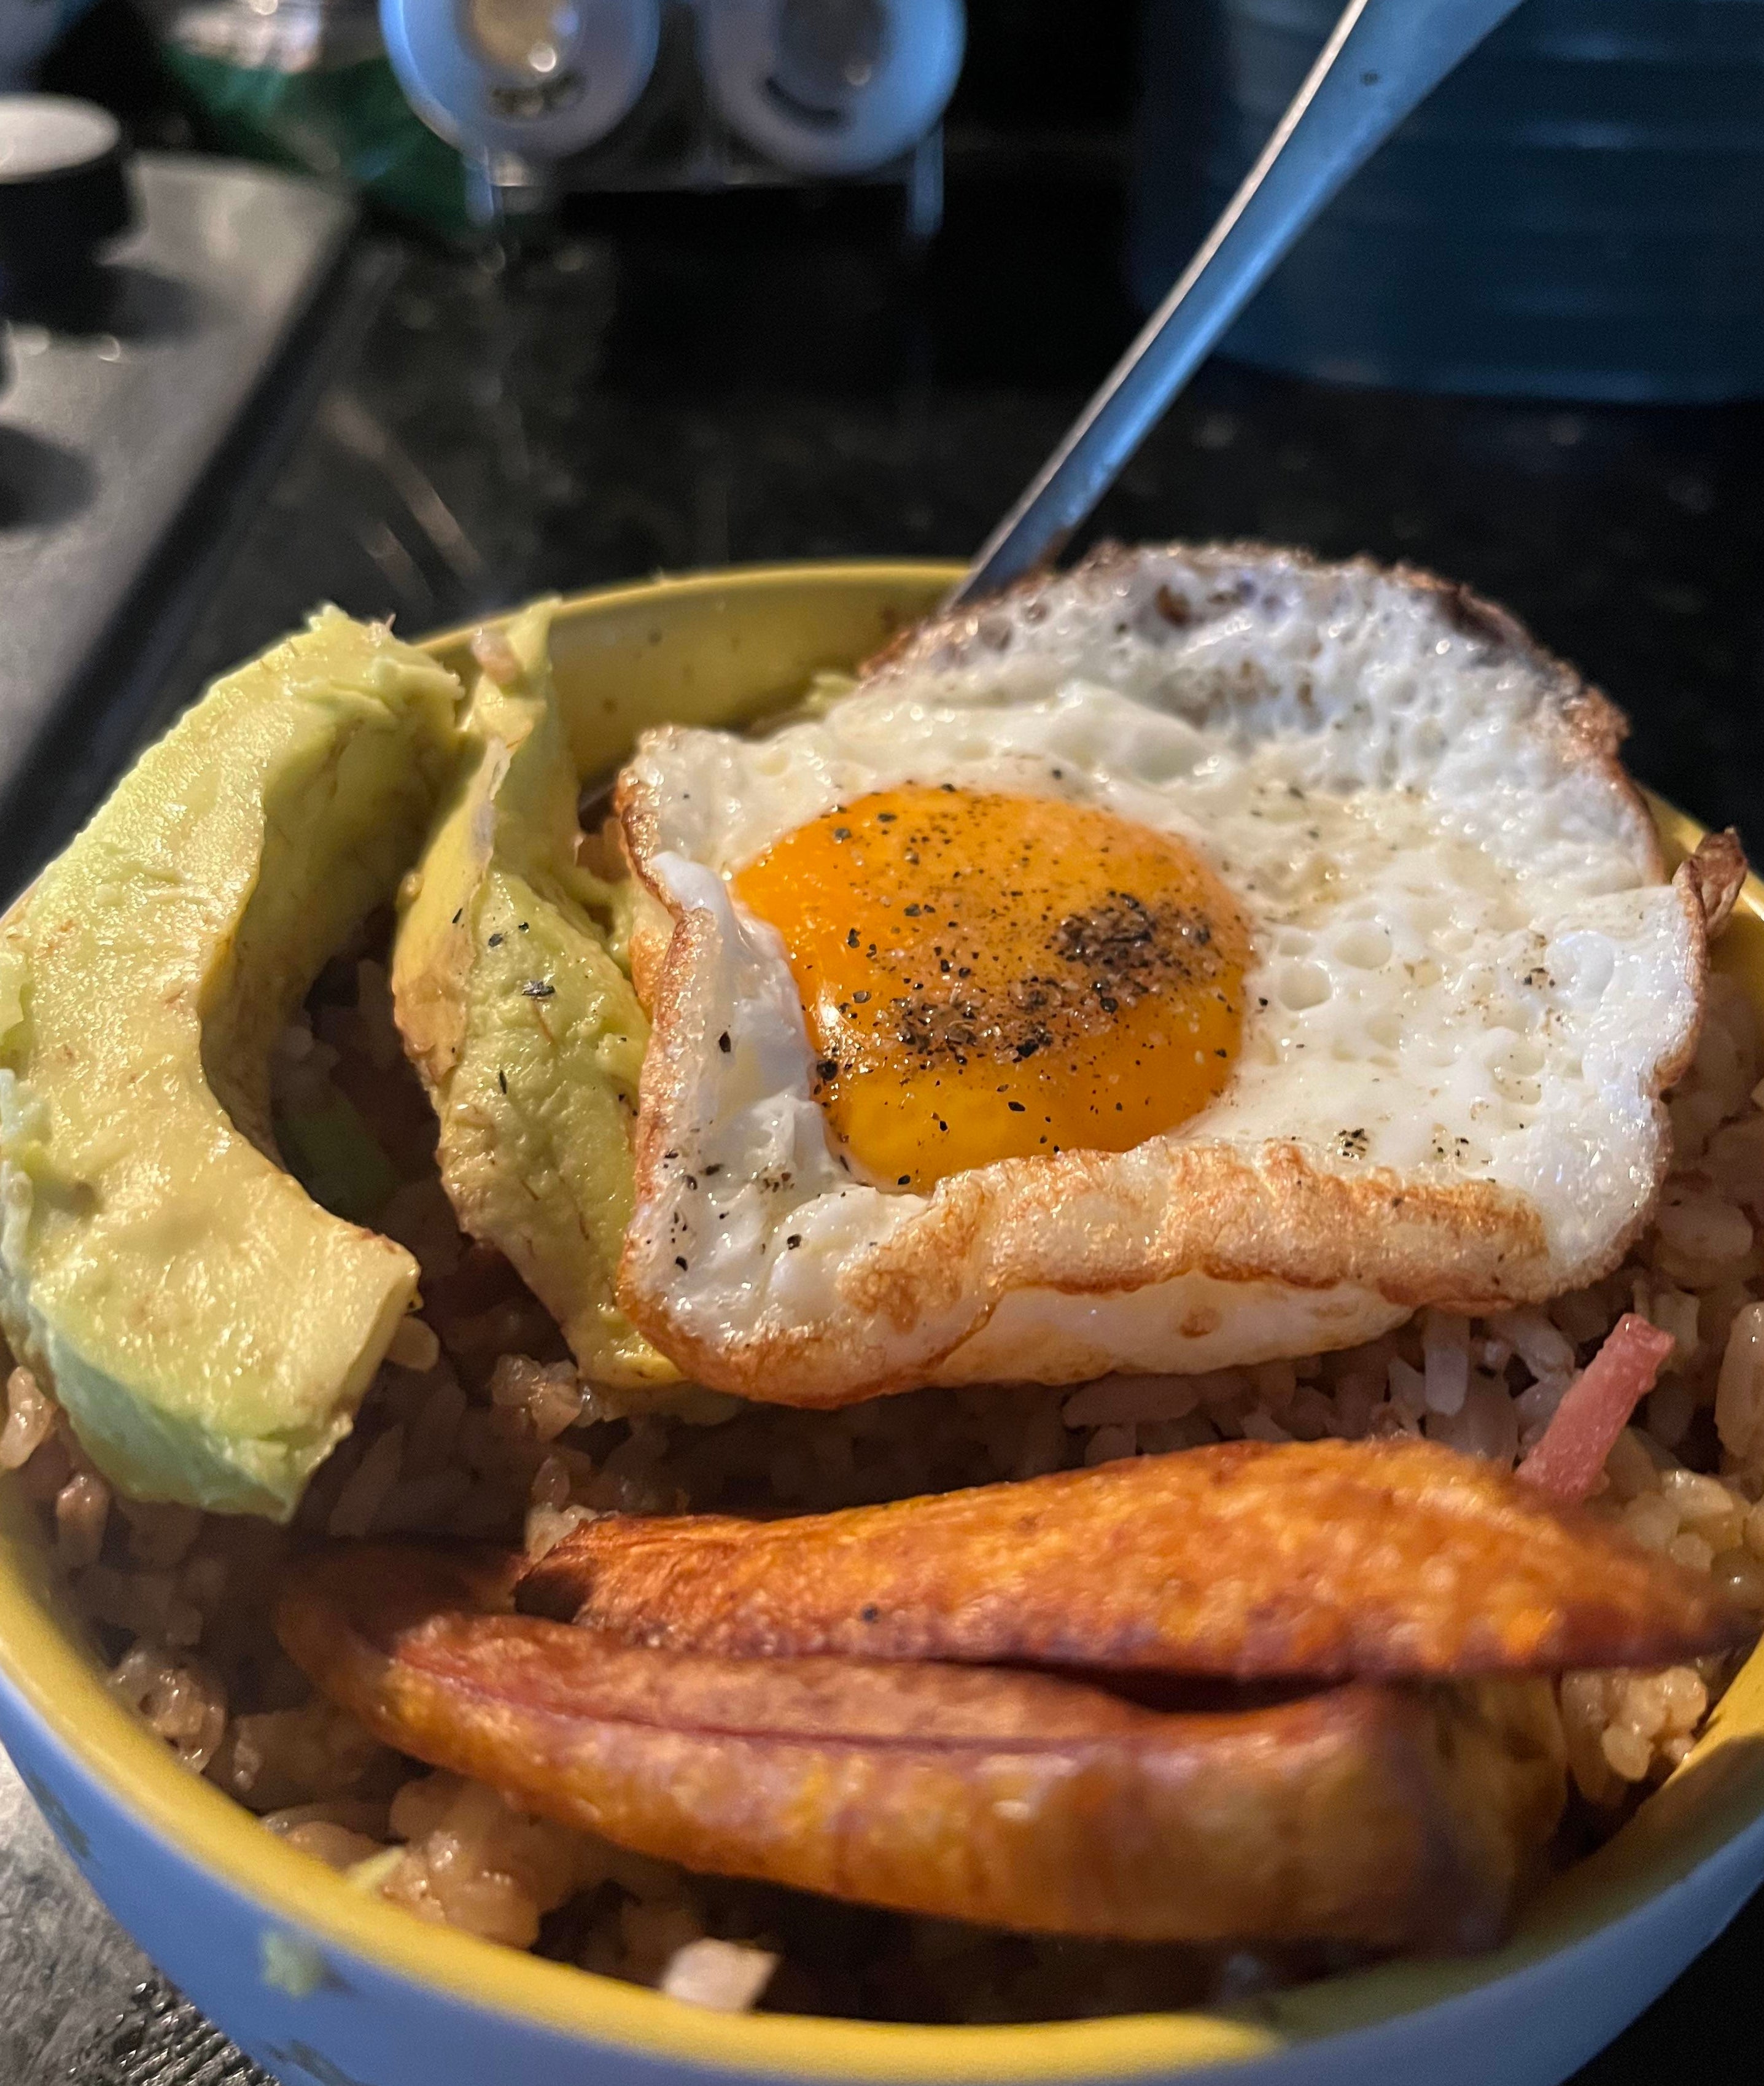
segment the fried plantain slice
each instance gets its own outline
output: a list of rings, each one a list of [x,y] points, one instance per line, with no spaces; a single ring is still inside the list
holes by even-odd
[[[602,1518],[579,1529],[529,1573],[516,1599],[521,1610],[606,1628],[634,1643],[743,1656],[835,1654],[1170,1672],[1245,1679],[1430,1677],[1662,1663],[1736,1647],[1756,1636],[1758,1624],[1699,1575],[1648,1552],[1593,1516],[1554,1506],[1487,1463],[1421,1441],[1356,1442],[1232,1442],[890,1504],[763,1523],[717,1516]]]
[[[1490,1681],[1473,1689],[1350,1687],[1237,1713],[1156,1714],[1086,1686],[1044,1675],[834,1658],[754,1661],[628,1647],[602,1633],[483,1608],[504,1596],[508,1575],[413,1545],[334,1548],[295,1569],[278,1607],[281,1641],[322,1691],[401,1751],[493,1785],[537,1812],[693,1869],[763,1880],[880,1906],[1029,1931],[1133,1939],[1340,1939],[1382,1948],[1476,1949],[1498,1935],[1520,1884],[1558,1820],[1565,1790],[1560,1729],[1546,1683]]]

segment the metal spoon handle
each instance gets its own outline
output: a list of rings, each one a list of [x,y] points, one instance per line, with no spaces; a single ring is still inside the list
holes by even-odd
[[[950,600],[956,603],[994,590],[1056,555],[1163,415],[1175,396],[1297,237],[1396,126],[1519,3],[1519,0],[1350,0],[1328,40],[1259,158],[1198,253],[1041,471],[982,548]]]

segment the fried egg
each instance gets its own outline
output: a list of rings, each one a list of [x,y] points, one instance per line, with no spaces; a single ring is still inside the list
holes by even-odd
[[[1238,1051],[1251,939],[1248,921],[1228,888],[1184,840],[1086,803],[942,783],[869,793],[789,832],[731,879],[734,901],[783,936],[815,1055],[815,1088],[837,1143],[873,1180],[925,1190],[948,1175],[1000,1160],[1086,1148],[1122,1152],[1186,1120],[1225,1087]]]
[[[646,1334],[699,1381],[766,1400],[829,1406],[912,1385],[1189,1373],[1352,1345],[1428,1305],[1477,1312],[1541,1301],[1608,1271],[1648,1214],[1669,1156],[1661,1092],[1690,1059],[1703,999],[1707,930],[1694,872],[1668,883],[1652,820],[1617,761],[1618,715],[1501,614],[1427,578],[1256,550],[1122,551],[924,628],[844,696],[763,738],[674,727],[648,734],[619,782],[618,813],[648,909],[634,951],[651,1018],[620,1300]]]

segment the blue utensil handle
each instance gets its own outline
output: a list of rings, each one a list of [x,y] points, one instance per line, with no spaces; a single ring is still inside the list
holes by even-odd
[[[1519,4],[1519,0],[1350,0],[1333,33],[1259,158],[1197,253],[1046,465],[985,544],[950,599],[953,605],[998,590],[1057,554],[1265,277],[1339,189],[1426,95]]]

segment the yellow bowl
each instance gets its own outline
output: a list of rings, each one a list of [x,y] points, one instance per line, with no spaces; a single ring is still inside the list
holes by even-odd
[[[16,1486],[0,1487],[0,1738],[86,1877],[151,1956],[284,2086],[578,2086],[580,2080],[897,2080],[1046,2081],[1158,2079],[1230,2064],[1239,2086],[1319,2086],[1386,2067],[1406,2082],[1481,2081],[1496,2050],[1505,2080],[1558,2080],[1630,2020],[1717,1933],[1764,1877],[1764,1654],[1755,1657],[1721,1704],[1695,1753],[1610,1843],[1556,1882],[1502,1949],[1472,1960],[1401,1962],[1220,2011],[1001,2028],[943,2029],[702,2012],[648,1991],[432,1927],[372,1899],[273,1837],[211,1785],[193,1777],[111,1697],[57,1588],[40,1526]],[[789,699],[818,669],[849,667],[934,603],[957,571],[943,564],[878,564],[746,569],[591,593],[566,602],[554,628],[557,677],[584,779],[612,768],[646,722],[741,722]],[[1718,958],[1764,1006],[1764,887],[1752,880]],[[1694,845],[1698,828],[1661,805],[1659,821],[1673,850]],[[464,663],[465,632],[431,641],[449,663]]]

